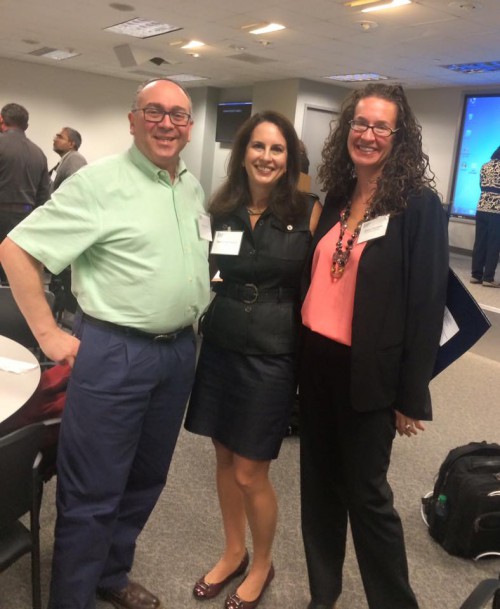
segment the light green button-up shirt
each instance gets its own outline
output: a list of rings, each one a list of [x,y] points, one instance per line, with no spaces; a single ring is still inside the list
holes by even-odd
[[[208,241],[199,238],[198,217],[204,210],[204,194],[199,183],[180,160],[176,179],[172,185],[168,172],[152,164],[135,146],[125,153],[106,158],[85,167],[65,181],[46,204],[36,210],[9,234],[9,238],[56,274],[72,264],[72,289],[83,311],[96,318],[155,333],[170,332],[191,324],[201,315],[209,301]]]

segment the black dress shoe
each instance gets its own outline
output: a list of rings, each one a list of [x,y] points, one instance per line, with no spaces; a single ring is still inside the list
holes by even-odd
[[[103,600],[107,601],[113,605],[118,609],[160,609],[161,604],[158,598],[139,584],[130,580],[126,587],[120,590],[116,590],[100,588],[97,589],[97,596]]]
[[[201,600],[206,600],[211,599],[218,595],[225,586],[233,579],[243,574],[247,569],[249,562],[249,555],[247,550],[242,560],[237,569],[227,576],[223,581],[216,583],[207,583],[204,576],[197,581],[193,589],[193,594],[196,599]]]

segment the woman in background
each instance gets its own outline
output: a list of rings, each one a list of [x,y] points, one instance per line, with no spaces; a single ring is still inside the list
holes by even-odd
[[[482,166],[480,176],[481,196],[477,207],[475,237],[472,256],[472,274],[470,282],[474,284],[481,284],[486,287],[500,288],[500,282],[494,280],[500,252],[500,147],[498,147],[492,155],[490,160]]]
[[[249,563],[245,537],[248,521],[253,543],[253,556],[248,575],[233,594],[226,598],[225,609],[255,609],[274,574],[271,552],[277,519],[277,502],[268,474],[271,460],[276,459],[288,425],[296,387],[296,350],[298,330],[300,326],[299,285],[304,262],[321,209],[320,204],[297,190],[300,168],[298,139],[292,124],[279,113],[268,111],[254,115],[239,129],[229,161],[228,178],[209,204],[216,236],[237,238],[230,252],[214,256],[222,281],[214,284],[215,296],[202,322],[203,341],[185,425],[189,431],[211,437],[215,448],[217,487],[225,534],[225,546],[222,556],[212,569],[197,582],[193,591],[195,598],[202,600],[213,598],[234,578],[244,573]]]
[[[442,328],[448,272],[447,221],[438,196],[432,187],[427,156],[422,151],[421,132],[401,86],[373,84],[353,93],[344,105],[338,122],[325,145],[319,177],[328,193],[313,244],[312,267],[303,285],[307,292],[302,310],[304,333],[300,358],[302,526],[312,600],[308,609],[332,609],[341,594],[348,518],[369,609],[418,609],[417,601],[409,583],[406,555],[401,521],[395,509],[387,474],[395,432],[410,437],[425,428],[421,421],[432,419],[429,388]]]

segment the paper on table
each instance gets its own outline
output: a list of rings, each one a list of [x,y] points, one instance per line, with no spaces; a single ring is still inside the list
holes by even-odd
[[[18,374],[37,368],[37,363],[32,363],[26,362],[4,357],[0,357],[0,370],[1,370]]]

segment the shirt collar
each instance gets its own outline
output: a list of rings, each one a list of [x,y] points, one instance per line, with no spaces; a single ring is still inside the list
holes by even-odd
[[[132,145],[128,152],[128,155],[133,164],[137,166],[144,174],[154,181],[158,181],[171,183],[170,177],[168,171],[160,168],[153,163],[139,150],[135,144]],[[176,180],[185,172],[188,170],[183,160],[179,159],[176,171]]]

